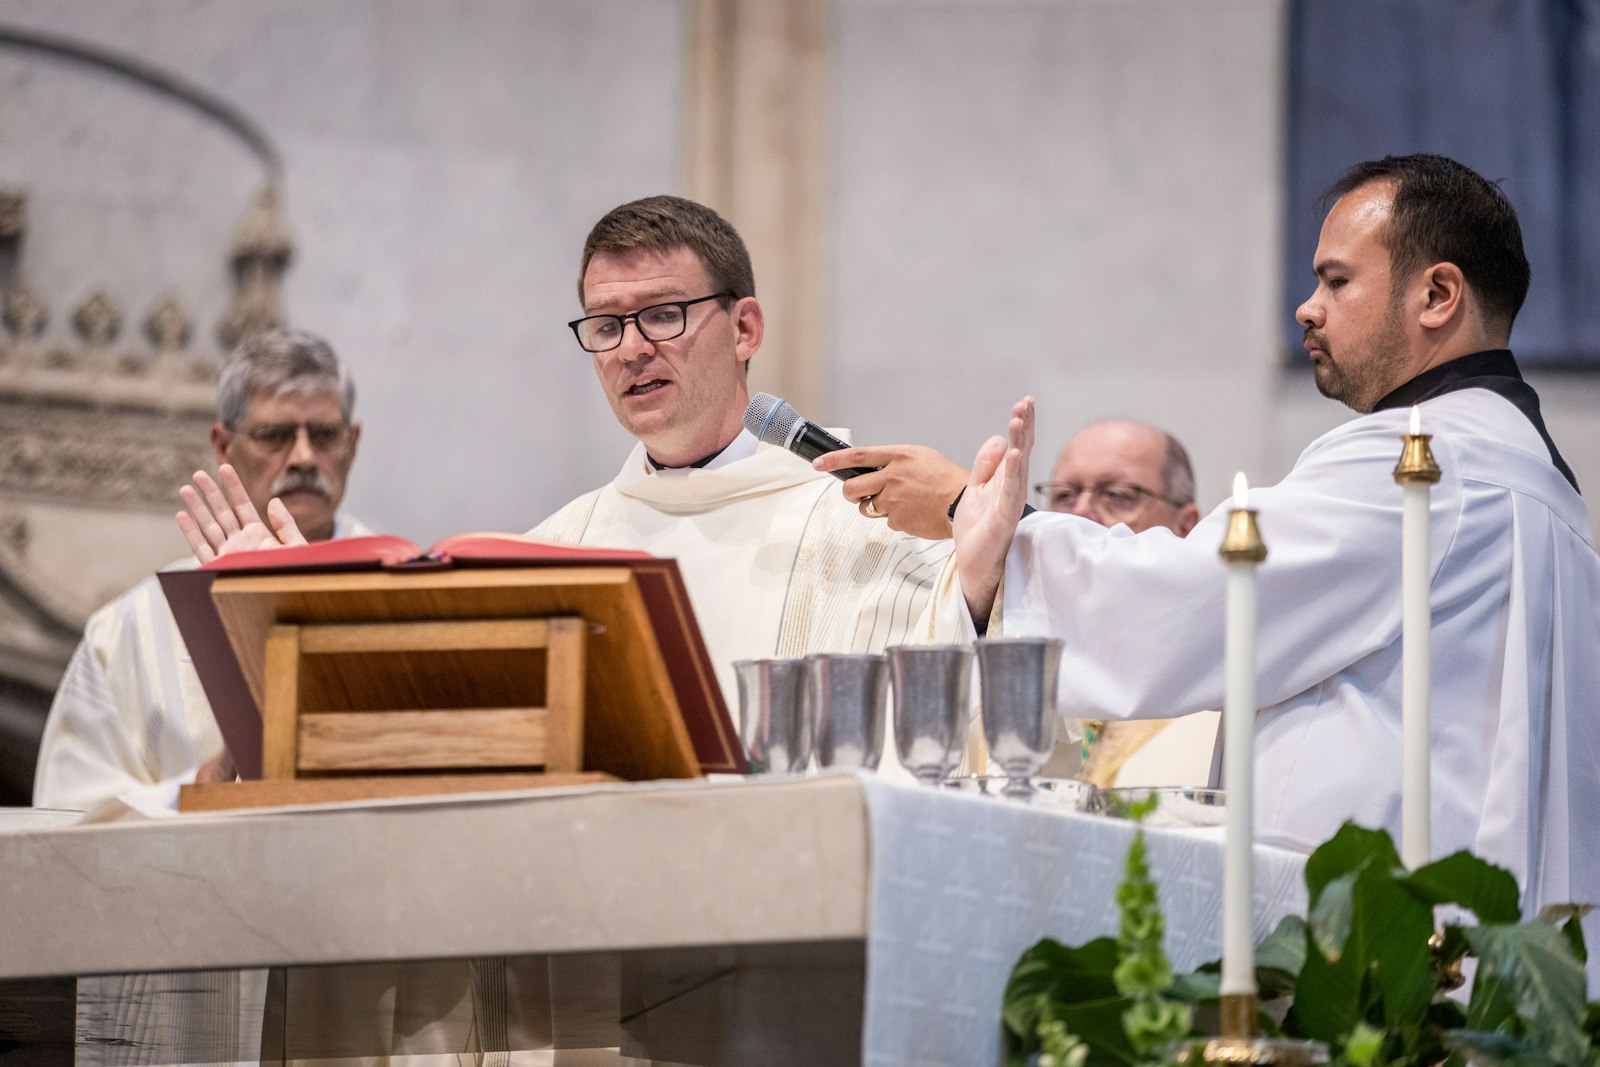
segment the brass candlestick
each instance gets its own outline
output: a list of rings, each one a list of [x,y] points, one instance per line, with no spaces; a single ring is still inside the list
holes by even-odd
[[[1419,483],[1439,483],[1442,471],[1434,459],[1429,443],[1432,435],[1419,433],[1409,434],[1400,435],[1404,448],[1393,474],[1394,479],[1398,484]]]
[[[1257,1019],[1259,1007],[1258,997],[1255,993],[1221,994],[1220,1001],[1220,1023],[1221,1035],[1226,1039],[1247,1040],[1258,1034]]]
[[[1267,549],[1260,536],[1256,519],[1257,510],[1248,508],[1235,508],[1229,512],[1229,522],[1219,554],[1223,560],[1229,563],[1249,562],[1260,563],[1267,557]]]
[[[1234,1065],[1270,1065],[1274,1067],[1318,1067],[1330,1062],[1326,1046],[1322,1042],[1272,1038],[1222,1038],[1193,1041],[1170,1054],[1170,1059],[1175,1063],[1202,1065],[1206,1067],[1230,1067]]]
[[[1220,1037],[1189,1041],[1169,1055],[1173,1062],[1208,1067],[1231,1067],[1235,1065],[1262,1065],[1266,1067],[1318,1067],[1329,1062],[1327,1047],[1321,1042],[1259,1036],[1257,1027],[1258,997],[1254,994],[1223,994],[1220,999]]]

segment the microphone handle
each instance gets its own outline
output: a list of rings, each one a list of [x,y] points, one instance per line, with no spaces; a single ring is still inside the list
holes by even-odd
[[[815,424],[802,420],[793,438],[788,445],[788,450],[810,462],[825,454],[851,447],[843,441]],[[858,476],[874,472],[880,468],[855,467],[837,470],[830,472],[835,477],[845,481]]]

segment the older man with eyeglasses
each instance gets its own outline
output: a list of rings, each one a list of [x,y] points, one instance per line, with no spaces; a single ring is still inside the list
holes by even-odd
[[[38,806],[84,808],[114,797],[141,808],[172,808],[182,783],[231,779],[235,771],[159,585],[153,575],[93,614],[52,703],[37,764],[33,801]],[[338,510],[360,438],[360,424],[352,420],[355,384],[326,341],[306,332],[277,330],[249,338],[233,354],[219,376],[217,420],[209,432],[224,483],[281,523],[287,517],[309,541],[371,533]],[[179,518],[198,556],[209,558],[214,554],[190,515]],[[231,509],[218,506],[204,522],[235,521]],[[217,485],[202,474],[196,482],[221,501]]]
[[[1105,420],[1087,426],[1066,443],[1058,458],[1049,482],[1034,485],[1036,507],[1045,510],[1082,515],[1108,527],[1121,523],[1136,532],[1163,526],[1183,538],[1201,518],[1195,502],[1195,481],[1187,451],[1172,435],[1147,424],[1123,420]]]
[[[1071,438],[1060,452],[1049,481],[1033,486],[1035,505],[1043,510],[1079,515],[1107,527],[1122,525],[1133,531],[1164,530],[1184,538],[1201,518],[1195,499],[1195,480],[1188,452],[1174,436],[1153,426],[1129,420],[1102,420],[1088,425]],[[1179,718],[1119,722],[1083,721],[1079,776],[1100,786],[1165,785],[1206,785],[1210,774],[1219,713],[1211,711]]]

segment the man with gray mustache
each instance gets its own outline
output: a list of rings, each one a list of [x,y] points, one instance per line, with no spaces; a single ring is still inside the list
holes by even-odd
[[[85,808],[114,797],[138,807],[172,808],[182,783],[232,779],[235,771],[159,585],[153,575],[93,614],[56,694],[40,749],[33,799],[38,806]],[[284,509],[309,541],[368,534],[366,527],[337,513],[362,430],[352,416],[355,394],[352,378],[325,340],[303,331],[274,330],[248,339],[233,353],[218,378],[217,419],[209,433],[224,485],[243,490],[263,513]]]

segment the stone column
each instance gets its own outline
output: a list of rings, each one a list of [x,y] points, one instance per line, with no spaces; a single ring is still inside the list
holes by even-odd
[[[827,258],[833,138],[831,107],[833,36],[831,0],[692,0],[689,19],[684,194],[714,207],[739,229],[749,246],[767,326],[765,340],[751,371],[751,388],[783,395],[809,418],[828,421],[829,390]]]

